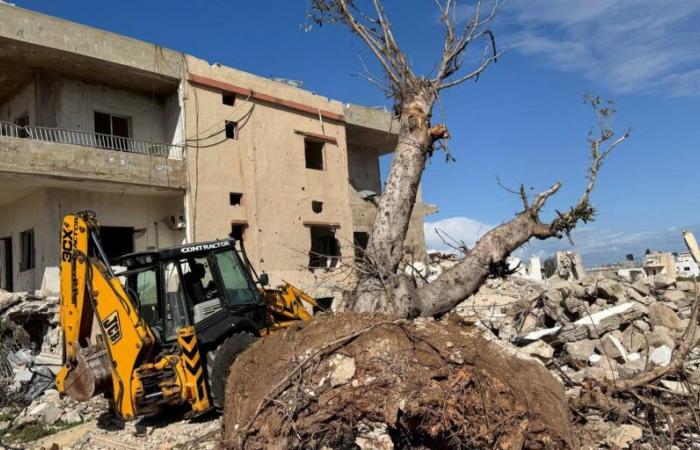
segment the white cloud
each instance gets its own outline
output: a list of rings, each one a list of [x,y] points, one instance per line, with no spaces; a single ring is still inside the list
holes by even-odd
[[[695,25],[700,17],[700,1],[666,2],[655,0],[532,0],[525,2],[508,2],[501,14],[509,29],[501,34],[516,37],[508,44],[523,54],[537,58],[558,69],[578,73],[618,93],[646,92],[653,91],[680,96],[700,94],[700,54],[697,50],[700,45],[700,29]]]
[[[469,247],[473,246],[484,234],[490,230],[493,226],[481,222],[467,217],[453,217],[431,222],[424,223],[424,228],[427,248],[433,250],[448,251],[452,250],[440,237],[437,232],[438,231],[450,242],[464,243]]]

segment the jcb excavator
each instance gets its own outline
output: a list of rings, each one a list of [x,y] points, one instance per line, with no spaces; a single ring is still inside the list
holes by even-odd
[[[256,275],[242,248],[237,248],[235,240],[229,239],[129,254],[110,262],[100,244],[98,224],[92,211],[64,216],[61,233],[60,289],[61,293],[60,318],[64,347],[63,366],[55,379],[58,390],[81,402],[102,393],[109,398],[116,414],[126,420],[155,413],[167,405],[188,404],[192,416],[222,408],[229,367],[237,355],[257,338],[299,320],[311,320],[301,300],[315,306],[315,300],[288,283],[274,289],[266,289],[267,274]],[[111,263],[126,269],[115,275]]]

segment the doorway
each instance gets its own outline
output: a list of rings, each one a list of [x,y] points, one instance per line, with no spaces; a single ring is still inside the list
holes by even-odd
[[[100,226],[100,236],[101,244],[106,255],[110,261],[122,255],[134,252],[134,227]]]
[[[10,236],[5,238],[0,238],[0,289],[11,292],[13,290],[12,251],[12,240]]]

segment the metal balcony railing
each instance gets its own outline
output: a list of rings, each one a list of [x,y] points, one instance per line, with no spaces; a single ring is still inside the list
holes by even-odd
[[[11,123],[0,121],[0,136],[6,136],[18,138],[25,138],[42,141],[59,143],[90,147],[148,155],[182,158],[183,154],[183,147],[179,145],[148,142],[122,137],[91,132],[35,126],[21,127]]]

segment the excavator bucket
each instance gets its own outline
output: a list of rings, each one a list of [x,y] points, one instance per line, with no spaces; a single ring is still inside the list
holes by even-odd
[[[95,352],[86,356],[84,349],[79,349],[77,353],[77,365],[62,379],[63,387],[63,392],[73,399],[77,401],[83,402],[104,391],[108,388],[111,378],[107,360],[107,354],[103,351]]]

